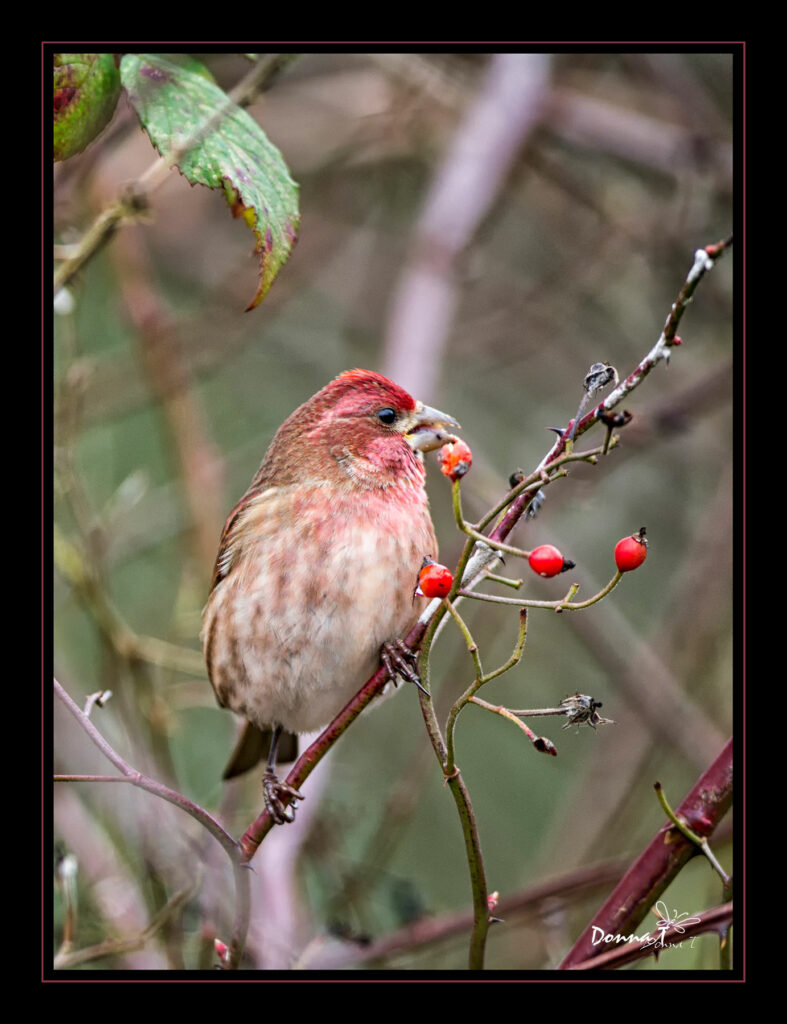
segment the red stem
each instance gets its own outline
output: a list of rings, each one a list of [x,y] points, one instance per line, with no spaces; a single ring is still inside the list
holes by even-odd
[[[359,714],[380,692],[389,680],[386,669],[381,666],[370,679],[311,745],[304,752],[287,775],[286,783],[298,790],[328,751]],[[263,811],[242,836],[240,842],[243,863],[249,863],[260,844],[273,825],[273,820],[267,809]],[[405,639],[405,643],[410,650],[417,652],[427,627],[417,622]],[[289,798],[284,796],[283,802],[288,804]]]
[[[594,926],[603,930],[604,934],[632,935],[655,902],[688,860],[699,852],[699,848],[668,821],[659,830],[651,842],[626,873],[612,893],[588,925],[560,965],[560,969],[571,968],[595,956],[599,951],[592,941]],[[731,804],[733,767],[731,738],[716,759],[700,778],[675,812],[700,837],[707,837],[713,832]]]

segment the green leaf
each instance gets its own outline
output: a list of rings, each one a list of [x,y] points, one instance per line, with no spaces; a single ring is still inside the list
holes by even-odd
[[[260,283],[248,310],[254,308],[264,297],[295,244],[299,224],[298,187],[291,177],[281,154],[247,113],[229,100],[226,94],[205,76],[207,71],[194,71],[199,62],[193,61],[188,67],[180,66],[163,55],[127,54],[122,58],[120,71],[122,82],[153,144],[162,155],[177,154],[176,165],[188,181],[222,191],[234,215],[243,217],[256,234],[256,252],[260,257]]]
[[[61,161],[83,151],[111,120],[121,90],[120,77],[112,54],[54,54],[54,161]]]

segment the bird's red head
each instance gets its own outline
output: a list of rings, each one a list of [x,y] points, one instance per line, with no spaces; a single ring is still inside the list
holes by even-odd
[[[423,482],[423,469],[417,452],[436,447],[448,438],[445,426],[459,426],[450,417],[415,401],[409,393],[379,373],[356,369],[342,373],[292,413],[279,430],[271,445],[258,477],[280,483],[309,480],[323,482],[330,480],[364,488],[386,488],[395,483]]]
[[[354,415],[360,407],[367,404],[373,405],[386,402],[395,409],[405,412],[414,411],[416,403],[410,394],[387,378],[376,372],[359,369],[354,369],[342,373],[314,396],[316,399],[323,395],[332,404],[337,415],[341,415],[345,407]]]

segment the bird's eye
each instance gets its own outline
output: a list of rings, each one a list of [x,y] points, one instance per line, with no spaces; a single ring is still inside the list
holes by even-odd
[[[396,422],[398,417],[396,412],[393,408],[385,407],[377,411],[376,416],[381,423],[389,426]]]

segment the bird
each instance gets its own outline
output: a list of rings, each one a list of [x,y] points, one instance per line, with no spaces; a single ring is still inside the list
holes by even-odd
[[[394,682],[397,673],[418,681],[402,653],[401,640],[418,618],[426,602],[413,596],[413,585],[425,557],[436,557],[438,546],[425,487],[424,453],[456,439],[449,431],[460,427],[454,418],[414,399],[407,391],[377,372],[358,369],[343,372],[300,406],[280,426],[248,488],[229,515],[222,531],[201,633],[209,678],[219,704],[241,716],[247,723],[223,776],[226,780],[248,770],[268,755],[262,782],[265,805],[277,825],[294,820],[293,801],[304,797],[276,775],[277,754],[292,761],[298,734],[321,729],[331,721],[379,667],[381,658]]]

